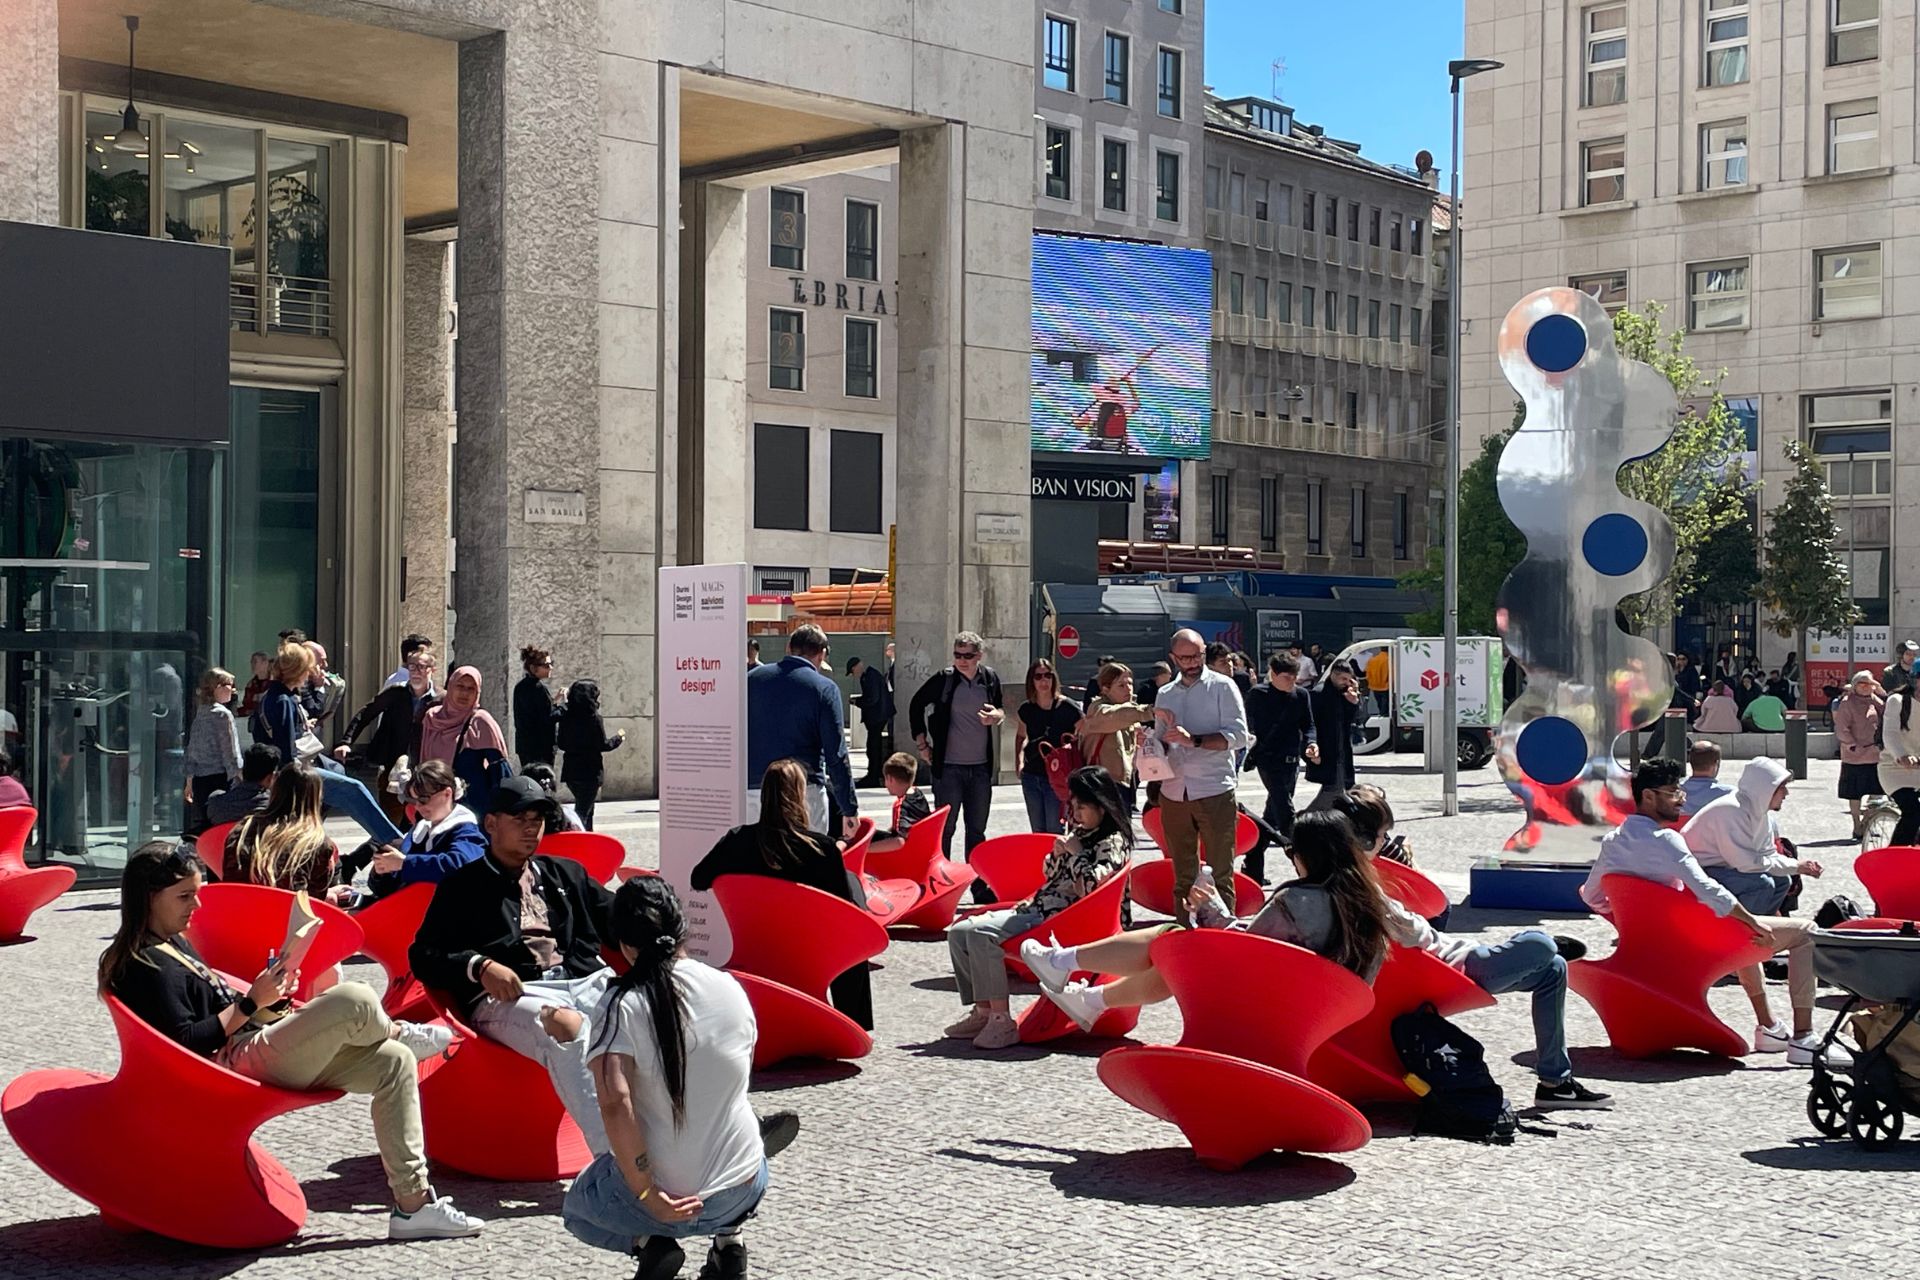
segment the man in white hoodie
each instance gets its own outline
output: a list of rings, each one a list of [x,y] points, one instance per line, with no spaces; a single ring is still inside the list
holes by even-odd
[[[1731,892],[1741,905],[1758,916],[1778,913],[1790,890],[1793,876],[1819,877],[1823,871],[1820,862],[1783,853],[1776,815],[1788,793],[1791,772],[1779,761],[1760,757],[1746,764],[1734,792],[1705,804],[1687,823],[1681,833],[1692,854],[1709,876]]]

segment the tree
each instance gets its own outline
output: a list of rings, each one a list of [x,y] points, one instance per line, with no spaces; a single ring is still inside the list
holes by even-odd
[[[1730,629],[1735,614],[1751,603],[1757,596],[1760,577],[1754,503],[1749,500],[1742,518],[1725,526],[1710,536],[1700,549],[1696,563],[1698,576],[1691,600],[1695,609],[1706,617],[1715,632]]]
[[[1524,556],[1527,541],[1507,516],[1497,495],[1497,464],[1507,441],[1524,418],[1524,407],[1517,404],[1513,426],[1484,440],[1478,456],[1462,471],[1459,490],[1459,633],[1463,635],[1497,635],[1495,614],[1498,592],[1506,577]],[[1421,634],[1438,635],[1444,631],[1444,548],[1430,547],[1425,566],[1402,577],[1402,587],[1427,593],[1433,607],[1409,616],[1409,625]]]
[[[1777,634],[1786,638],[1810,630],[1840,632],[1858,623],[1861,615],[1851,596],[1851,572],[1836,547],[1839,535],[1824,477],[1818,464],[1799,441],[1789,440],[1784,449],[1793,470],[1779,505],[1771,512],[1766,539],[1766,565],[1761,577],[1759,596],[1772,615],[1766,625]]]

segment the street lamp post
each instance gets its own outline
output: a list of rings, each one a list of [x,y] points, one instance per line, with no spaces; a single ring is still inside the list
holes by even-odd
[[[1458,609],[1459,603],[1458,508],[1461,461],[1460,376],[1462,224],[1459,195],[1461,112],[1461,86],[1464,78],[1500,68],[1505,64],[1487,59],[1461,59],[1448,62],[1452,100],[1452,131],[1448,281],[1449,313],[1447,446],[1445,489],[1445,533],[1443,588],[1445,694],[1443,702],[1443,724],[1454,739],[1443,753],[1443,813],[1450,817],[1459,813],[1458,778]]]

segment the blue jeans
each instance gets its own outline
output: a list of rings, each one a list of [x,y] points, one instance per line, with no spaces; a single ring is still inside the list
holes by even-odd
[[[764,1157],[755,1176],[749,1181],[706,1197],[700,1215],[688,1221],[665,1223],[653,1218],[627,1185],[611,1154],[600,1154],[579,1174],[565,1197],[562,1209],[563,1225],[582,1242],[623,1254],[630,1253],[640,1239],[657,1235],[680,1239],[735,1230],[756,1210],[768,1187],[769,1169]]]
[[[1792,885],[1791,877],[1777,876],[1762,872],[1748,872],[1724,866],[1703,867],[1709,877],[1731,892],[1738,902],[1754,915],[1778,915]]]
[[[1536,1071],[1543,1082],[1558,1083],[1573,1075],[1566,1045],[1564,1010],[1567,981],[1566,965],[1551,935],[1539,930],[1525,930],[1498,944],[1480,946],[1467,956],[1462,966],[1464,973],[1490,995],[1522,990],[1533,993],[1532,1011],[1538,1059]]]
[[[1057,833],[1061,831],[1062,805],[1047,776],[1022,773],[1020,778],[1031,830],[1036,833]]]
[[[399,845],[404,835],[386,815],[365,785],[347,773],[338,761],[322,756],[314,759],[313,764],[319,772],[325,807],[339,810],[365,830],[370,837],[384,844]]]

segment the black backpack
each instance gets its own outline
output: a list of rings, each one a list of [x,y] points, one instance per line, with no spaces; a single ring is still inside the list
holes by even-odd
[[[1843,921],[1863,918],[1865,913],[1849,896],[1837,895],[1828,899],[1819,910],[1813,920],[1817,928],[1831,930]]]
[[[1390,1027],[1393,1044],[1405,1070],[1428,1087],[1418,1102],[1415,1132],[1510,1146],[1519,1127],[1515,1113],[1484,1064],[1484,1048],[1478,1041],[1440,1015],[1431,1002],[1394,1019]]]

